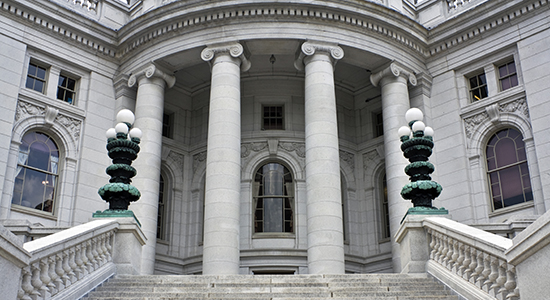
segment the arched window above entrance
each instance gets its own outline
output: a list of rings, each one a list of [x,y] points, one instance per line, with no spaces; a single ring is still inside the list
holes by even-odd
[[[281,164],[272,162],[262,165],[255,174],[253,185],[254,231],[256,233],[272,232],[275,233],[294,233],[294,213],[295,209],[294,198],[294,185],[292,175],[288,168]]]

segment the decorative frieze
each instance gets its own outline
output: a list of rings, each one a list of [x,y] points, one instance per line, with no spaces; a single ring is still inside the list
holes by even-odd
[[[198,168],[201,165],[206,163],[207,153],[206,151],[203,151],[194,155],[193,156],[193,172],[195,172]]]
[[[340,161],[344,163],[353,171],[355,167],[355,159],[354,154],[343,150],[339,150],[339,153]]]
[[[58,109],[49,106],[43,107],[29,102],[23,101],[20,99],[17,106],[15,120],[16,122],[29,117],[35,117],[37,116],[44,117],[44,125],[51,126],[55,123],[57,123],[64,127],[70,134],[76,146],[78,142],[81,132],[82,120],[76,119],[60,113]]]
[[[305,158],[305,145],[304,143],[290,142],[279,142],[278,147],[288,152],[295,152],[297,156],[301,158]]]
[[[246,158],[250,155],[251,151],[256,152],[262,151],[268,147],[268,143],[266,142],[255,142],[251,143],[242,143],[241,146],[241,158]]]
[[[463,119],[466,135],[468,139],[472,138],[473,134],[478,126],[483,123],[488,121],[495,122],[499,121],[502,113],[508,113],[515,114],[519,116],[528,120],[529,118],[529,113],[527,104],[525,98],[520,99],[506,103],[496,103],[488,106],[482,111],[472,116]]]

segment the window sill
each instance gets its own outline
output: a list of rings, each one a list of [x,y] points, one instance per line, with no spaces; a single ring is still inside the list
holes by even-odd
[[[11,204],[11,210],[17,212],[35,216],[40,217],[47,219],[56,221],[57,217],[48,212],[44,212],[39,210],[22,206],[15,204]]]
[[[168,246],[170,244],[169,241],[160,239],[158,239],[156,240],[157,244],[167,245]]]
[[[295,239],[295,234],[293,233],[286,233],[272,232],[274,233],[268,232],[270,233],[254,233],[252,236],[253,239]]]
[[[527,202],[519,204],[514,205],[509,207],[498,209],[488,214],[489,218],[494,217],[513,212],[525,209],[534,207],[534,201],[532,200]]]

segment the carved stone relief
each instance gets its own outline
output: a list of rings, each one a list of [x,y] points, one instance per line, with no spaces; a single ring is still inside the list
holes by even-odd
[[[354,154],[352,153],[341,150],[339,152],[340,161],[343,163],[346,163],[351,169],[353,171],[355,167],[355,163]]]
[[[195,172],[200,165],[206,163],[207,153],[206,151],[203,151],[193,156],[193,172]]]

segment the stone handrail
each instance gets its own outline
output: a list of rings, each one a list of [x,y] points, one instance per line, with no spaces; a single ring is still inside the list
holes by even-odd
[[[32,255],[29,265],[22,269],[18,295],[18,299],[30,300],[41,299],[47,299],[59,297],[71,287],[76,285],[80,282],[89,281],[89,277],[94,277],[97,271],[109,269],[107,273],[114,273],[113,254],[115,233],[120,224],[115,220],[95,220],[24,244],[23,248]]]
[[[459,278],[463,281],[460,285],[474,294],[483,291],[485,295],[477,296],[486,299],[500,299],[515,300],[519,299],[519,291],[517,287],[517,279],[515,266],[507,261],[505,251],[513,245],[511,240],[444,218],[425,218],[423,225],[428,235],[429,252],[428,270],[430,265],[440,266],[439,271],[450,273],[445,275],[454,279]],[[436,275],[441,280],[445,283],[445,280]]]

